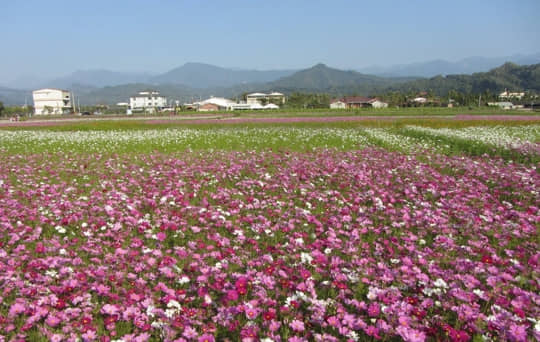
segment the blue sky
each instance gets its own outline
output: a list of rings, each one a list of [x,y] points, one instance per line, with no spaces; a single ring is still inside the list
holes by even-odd
[[[75,70],[101,68],[109,70],[163,72],[188,62],[203,62],[222,66],[260,69],[283,68],[304,68],[320,62],[336,67],[353,69],[373,65],[390,65],[439,59],[454,60],[472,56],[490,57],[537,53],[540,49],[540,0],[459,0],[451,1],[423,0],[365,1],[279,0],[267,1],[245,0],[214,1],[206,0],[92,0],[88,1],[32,0],[14,1],[0,0],[2,47],[0,70],[0,82],[24,75],[43,77],[62,76]]]

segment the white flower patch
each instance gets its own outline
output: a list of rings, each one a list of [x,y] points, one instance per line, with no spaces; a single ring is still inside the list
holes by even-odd
[[[63,227],[58,225],[58,226],[55,227],[55,230],[60,234],[64,234],[68,231]]]
[[[186,284],[190,282],[190,278],[186,276],[184,276],[180,277],[177,281],[180,285]]]

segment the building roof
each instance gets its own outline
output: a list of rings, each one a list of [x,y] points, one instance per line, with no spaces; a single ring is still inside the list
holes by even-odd
[[[382,102],[383,102],[376,98],[370,98],[359,96],[347,96],[342,98],[332,99],[330,102],[331,104],[341,102],[341,103],[350,104],[371,104],[377,101]]]
[[[156,97],[164,97],[166,96],[161,96],[159,91],[150,89],[146,89],[138,92],[137,94],[130,96],[130,98],[141,97],[149,97],[147,96]]]
[[[130,98],[145,98],[149,97],[156,98],[166,98],[165,96],[159,95],[159,93],[157,94],[138,94],[130,96]]]
[[[207,103],[200,105],[199,109],[200,108],[204,109],[209,108],[218,108],[219,106],[213,103]]]
[[[252,93],[250,94],[245,95],[248,97],[264,96],[267,96],[267,94],[263,93]]]
[[[270,96],[284,96],[284,94],[277,92],[273,92],[268,95]]]
[[[349,103],[370,103],[370,102],[372,99],[366,97],[358,96],[350,96],[348,97],[344,97],[344,102]]]
[[[333,99],[330,103],[334,103],[341,102],[348,104],[367,104],[376,101],[376,99],[369,98],[360,96],[348,96],[341,98],[337,99]]]
[[[201,105],[203,105],[209,103],[217,105],[221,107],[227,107],[230,105],[235,103],[235,102],[229,99],[224,98],[220,97],[212,97],[208,99],[200,102],[198,103]]]
[[[53,90],[54,91],[71,92],[68,90],[56,88],[41,88],[43,89],[38,89],[33,91],[33,93],[49,91]]]

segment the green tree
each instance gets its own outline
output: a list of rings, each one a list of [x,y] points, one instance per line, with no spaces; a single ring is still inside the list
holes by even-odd
[[[3,103],[0,101],[0,117],[3,115],[4,107]]]

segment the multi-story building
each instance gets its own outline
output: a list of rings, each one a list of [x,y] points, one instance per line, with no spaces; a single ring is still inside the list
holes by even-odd
[[[285,102],[285,98],[284,94],[277,92],[273,92],[269,94],[263,93],[253,93],[246,95],[246,103],[252,105],[257,103],[258,104],[263,104],[272,103],[277,105],[280,104],[284,104]]]
[[[515,99],[520,100],[525,96],[525,92],[509,92],[506,88],[505,91],[499,94],[499,98],[502,99]]]
[[[163,108],[167,107],[167,98],[159,95],[161,94],[157,91],[149,90],[139,92],[137,95],[135,95],[130,97],[129,108],[133,111],[138,111],[153,112],[158,111]]]
[[[62,114],[68,114],[73,113],[73,109],[72,98],[71,93],[67,90],[58,89],[50,88],[46,88],[33,91],[33,98],[35,111],[35,115]]]

